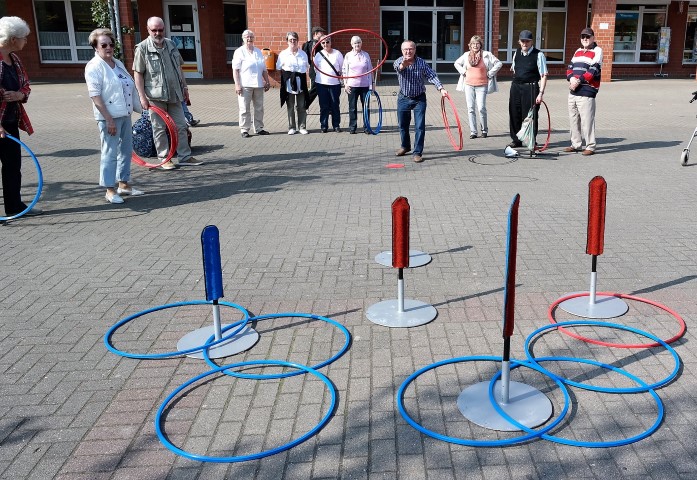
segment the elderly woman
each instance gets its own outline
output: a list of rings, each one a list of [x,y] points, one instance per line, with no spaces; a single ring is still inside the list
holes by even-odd
[[[113,57],[115,41],[114,35],[110,29],[98,28],[89,34],[89,43],[95,50],[95,56],[85,66],[85,76],[89,95],[92,99],[94,116],[98,123],[101,140],[100,186],[106,187],[105,200],[113,204],[124,203],[122,196],[127,195],[135,196],[144,194],[143,192],[129,186],[132,149],[132,136],[131,113],[135,110],[141,112],[141,105],[135,87],[135,83],[121,61]]]
[[[320,109],[320,125],[322,133],[328,132],[328,122],[330,113],[332,118],[332,129],[336,132],[341,132],[340,125],[340,107],[341,85],[340,79],[333,76],[340,77],[343,66],[343,55],[337,50],[332,48],[331,38],[325,36],[320,39],[321,50],[316,53],[314,59],[314,63],[316,71],[315,83],[317,87]]]
[[[26,22],[19,17],[5,16],[0,19],[0,161],[2,165],[2,182],[5,214],[9,217],[22,213],[28,208],[21,198],[21,148],[19,144],[5,137],[7,133],[19,139],[19,129],[23,130],[30,135],[34,132],[23,105],[27,101],[31,91],[28,77],[16,53],[22,50],[26,44],[30,29]],[[27,215],[36,215],[42,212],[35,206]]]
[[[356,134],[357,126],[357,104],[359,97],[362,105],[361,111],[363,111],[366,94],[373,88],[372,76],[368,74],[373,68],[369,54],[362,50],[362,39],[358,36],[353,36],[351,39],[352,50],[345,54],[342,72],[344,77],[347,77],[345,81],[345,90],[348,94],[349,110],[349,134]],[[363,133],[369,133],[364,123]]]
[[[309,133],[306,128],[307,104],[309,98],[306,74],[309,65],[307,56],[303,50],[298,47],[298,34],[292,31],[285,34],[289,47],[280,52],[277,60],[276,67],[281,73],[281,84],[280,93],[281,107],[285,103],[287,107],[289,129],[287,134],[292,135],[298,131],[304,135]],[[297,124],[295,114],[294,109],[297,113]]]
[[[242,33],[243,45],[235,50],[232,61],[233,76],[235,82],[239,108],[239,124],[241,132],[241,137],[248,138],[250,127],[253,120],[255,132],[259,135],[266,135],[270,134],[264,128],[263,118],[264,114],[263,102],[264,98],[264,92],[271,88],[267,68],[261,50],[254,46],[254,33],[250,30],[246,30]],[[252,115],[250,108],[253,103],[254,110]]]
[[[477,118],[475,110],[475,104],[480,117],[482,138],[486,138],[488,133],[486,102],[486,94],[498,91],[496,80],[496,75],[502,66],[502,62],[490,52],[482,50],[482,37],[474,35],[469,42],[469,50],[454,62],[455,67],[461,75],[457,87],[457,91],[464,91],[468,107],[469,122],[471,134],[470,139],[477,138]]]

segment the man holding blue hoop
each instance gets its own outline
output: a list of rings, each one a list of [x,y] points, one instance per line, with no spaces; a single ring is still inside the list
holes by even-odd
[[[398,75],[400,90],[398,95],[397,112],[401,142],[401,147],[395,152],[396,156],[403,156],[412,150],[409,129],[411,121],[411,111],[414,110],[415,142],[413,152],[413,161],[419,163],[423,161],[423,152],[425,136],[425,113],[427,104],[425,89],[425,79],[436,86],[442,96],[446,96],[447,92],[436,74],[422,58],[416,56],[416,44],[410,40],[405,40],[401,45],[402,56],[394,61],[394,68]]]

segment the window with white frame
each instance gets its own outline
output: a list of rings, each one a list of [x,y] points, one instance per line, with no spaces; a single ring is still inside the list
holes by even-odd
[[[88,41],[89,34],[96,26],[92,19],[91,6],[92,2],[85,0],[34,0],[35,15],[37,26],[37,33],[42,63],[86,63],[94,56],[94,52]]]
[[[666,26],[667,12],[667,5],[647,5],[621,4],[617,3],[616,12],[613,63],[656,63],[658,59],[658,51],[661,27]]]
[[[697,27],[697,7],[691,6],[688,11],[683,57],[683,63],[688,64],[697,63],[697,33],[696,35]]]
[[[243,1],[234,3],[230,2],[224,3],[224,32],[227,57],[227,62],[231,63],[234,52],[238,47],[242,45],[242,32],[247,28],[246,5]]]
[[[501,0],[499,14],[499,45],[498,58],[506,63],[512,61],[513,54],[518,47],[518,36],[521,30],[530,30],[535,40],[534,45],[544,53],[548,63],[564,63],[565,34],[566,26],[566,0]]]

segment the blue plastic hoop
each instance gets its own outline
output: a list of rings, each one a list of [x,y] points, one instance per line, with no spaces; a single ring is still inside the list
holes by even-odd
[[[524,346],[526,356],[529,362],[538,364],[538,359],[535,358],[530,350],[530,344],[533,338],[537,336],[541,332],[559,327],[574,326],[596,326],[623,330],[635,333],[657,342],[667,349],[673,357],[675,365],[673,370],[668,376],[661,380],[652,384],[648,384],[642,381],[637,381],[640,387],[622,388],[604,387],[594,386],[586,383],[573,381],[569,379],[562,377],[540,366],[548,375],[559,379],[566,384],[588,390],[604,393],[638,393],[645,392],[662,387],[674,379],[679,372],[681,362],[677,353],[668,343],[652,334],[635,328],[620,324],[586,320],[575,320],[546,325],[532,332],[526,339]],[[583,363],[590,363],[591,361],[569,357],[545,357],[545,360],[539,359],[539,361],[547,361],[551,358],[558,359],[561,361],[575,361]],[[616,370],[623,374],[627,372]],[[605,368],[605,364],[599,365]]]
[[[345,336],[345,342],[342,348],[333,356],[328,359],[309,368],[317,370],[332,363],[338,359],[348,350],[351,340],[350,334],[344,326],[329,318],[317,315],[304,313],[288,312],[250,317],[246,322],[250,324],[254,322],[277,318],[293,317],[304,318],[308,318],[314,320],[320,320],[331,324],[337,327]],[[234,372],[223,372],[227,375],[239,378],[254,379],[258,380],[286,378],[297,375],[302,374],[302,371],[296,371],[277,374],[249,374]],[[221,368],[209,357],[208,348],[214,344],[208,344],[203,350],[203,356],[206,362],[213,368]],[[222,331],[233,327],[231,325]]]
[[[376,135],[380,133],[382,125],[383,117],[383,110],[381,100],[379,95],[376,90],[371,89],[366,93],[365,97],[363,109],[364,125],[367,131],[371,134]],[[379,111],[378,123],[373,131],[370,125],[370,117],[369,113],[370,109],[370,98],[373,94],[378,104],[378,113]]]
[[[37,193],[32,201],[25,210],[14,215],[5,217],[0,216],[0,221],[5,221],[15,219],[29,212],[37,203],[41,195],[43,184],[43,177],[41,168],[37,158],[30,148],[20,140],[11,135],[6,133],[5,136],[10,139],[18,143],[22,148],[23,147],[32,159],[37,169],[38,181]]]
[[[336,388],[326,376],[312,368],[303,365],[277,360],[255,360],[238,363],[217,368],[194,377],[177,388],[164,400],[157,412],[155,419],[155,427],[158,438],[170,451],[189,459],[197,461],[221,463],[230,463],[247,461],[267,457],[289,449],[305,441],[319,431],[327,424],[335,409],[337,400]],[[323,381],[331,393],[331,404],[327,412],[316,426],[298,438],[290,442],[272,449],[249,455],[222,457],[216,457],[189,453],[171,443],[162,430],[162,416],[167,406],[177,394],[194,383],[208,376],[234,368],[249,365],[279,365],[298,369],[302,372],[309,373]]]
[[[186,355],[203,350],[207,353],[207,349],[214,346],[225,342],[229,340],[245,328],[249,319],[249,313],[244,307],[230,302],[220,301],[217,303],[220,305],[234,308],[238,310],[244,315],[244,319],[227,326],[221,331],[226,332],[235,327],[239,327],[230,334],[224,336],[219,340],[189,349],[155,354],[139,354],[127,352],[118,349],[111,344],[111,337],[120,327],[131,321],[150,313],[166,309],[190,305],[212,305],[213,302],[202,300],[193,300],[157,306],[136,313],[121,320],[111,327],[105,334],[104,339],[104,343],[107,349],[113,353],[124,357],[138,359],[160,359]]]
[[[404,393],[409,384],[422,374],[437,367],[454,363],[477,361],[488,361],[501,362],[503,357],[487,356],[469,356],[444,360],[424,367],[411,375],[403,382],[398,391],[396,398],[400,414],[412,427],[424,434],[436,439],[455,444],[476,447],[492,447],[512,445],[536,438],[541,436],[555,427],[566,417],[570,404],[570,399],[567,387],[556,376],[551,376],[538,365],[516,360],[511,357],[510,362],[516,366],[522,366],[530,368],[550,377],[559,386],[563,393],[565,401],[564,406],[558,417],[548,425],[539,430],[525,429],[529,434],[505,440],[483,440],[463,439],[440,434],[424,427],[411,418],[406,411],[404,404]]]
[[[657,430],[663,421],[664,413],[663,403],[657,393],[647,385],[644,381],[620,368],[598,362],[593,360],[572,358],[568,357],[547,357],[539,359],[541,361],[573,361],[595,365],[604,368],[620,373],[633,380],[641,386],[641,391],[650,393],[655,400],[658,408],[657,418],[653,425],[643,432],[637,435],[622,440],[618,440],[594,442],[572,440],[543,433],[538,435],[540,438],[557,443],[572,446],[592,448],[600,448],[621,446],[631,444],[643,439],[649,436]],[[495,399],[493,389],[495,382],[502,372],[498,372],[489,385],[489,396],[490,402],[496,411],[505,419],[514,426],[527,432],[537,434],[538,432],[520,423],[505,412],[498,404]],[[555,376],[553,378],[560,378]]]

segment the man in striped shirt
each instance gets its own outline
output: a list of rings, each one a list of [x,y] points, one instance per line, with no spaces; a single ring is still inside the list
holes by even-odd
[[[396,156],[403,156],[411,150],[411,141],[409,129],[411,121],[411,111],[414,110],[415,135],[415,143],[413,151],[413,161],[419,163],[423,161],[423,151],[425,135],[425,113],[427,104],[424,79],[435,85],[443,97],[448,94],[435,73],[422,58],[416,56],[416,45],[413,41],[405,40],[400,47],[403,55],[394,61],[394,68],[398,75],[400,90],[398,95],[397,110],[398,122],[400,131],[401,147],[396,152]]]
[[[595,100],[600,84],[601,76],[602,50],[595,41],[593,29],[586,28],[581,31],[581,48],[577,49],[567,70],[567,78],[569,85],[568,107],[570,123],[571,146],[563,148],[565,152],[575,152],[582,151],[582,155],[587,156],[593,155],[596,149],[595,128],[595,114],[596,104]],[[584,138],[586,142],[586,147],[582,148]]]

